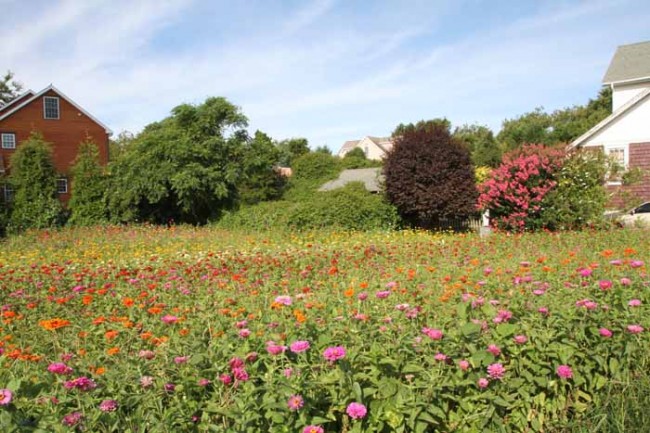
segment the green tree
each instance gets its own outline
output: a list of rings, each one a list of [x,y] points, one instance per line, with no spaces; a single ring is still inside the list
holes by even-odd
[[[317,153],[322,153],[330,155],[332,155],[332,151],[327,146],[323,145],[319,146],[313,151]]]
[[[109,144],[109,161],[114,161],[118,160],[123,153],[128,149],[129,145],[133,142],[134,138],[134,134],[128,131],[122,131],[114,139],[110,139]]]
[[[23,88],[22,84],[14,80],[14,74],[9,70],[0,80],[0,106],[4,105],[12,100],[21,92]]]
[[[365,152],[361,148],[357,147],[355,147],[344,155],[343,159],[356,158],[363,159],[363,160],[367,159]]]
[[[310,150],[307,139],[303,138],[292,138],[290,139],[286,139],[278,142],[277,146],[281,154],[279,162],[280,166],[289,167],[293,167],[293,161],[300,156],[310,153]]]
[[[255,135],[246,145],[243,155],[243,168],[244,176],[238,186],[239,197],[242,202],[246,204],[251,204],[279,198],[282,194],[284,186],[286,182],[285,177],[280,175],[276,168],[280,157],[280,152],[269,136],[260,131],[256,131]]]
[[[473,164],[478,167],[484,166],[489,167],[496,167],[501,163],[502,153],[498,145],[493,133],[488,127],[481,125],[474,124],[472,125],[464,125],[455,129],[453,136],[466,144],[470,151]]]
[[[508,119],[503,122],[501,130],[497,136],[497,140],[505,153],[519,148],[525,144],[543,144],[548,145],[552,144],[550,136],[551,131],[552,119],[540,106],[532,112],[526,113],[514,119]]]
[[[468,149],[461,141],[451,135],[449,121],[437,119],[430,121],[421,121],[414,125],[399,125],[393,137],[395,144],[384,160],[385,190],[388,199],[398,210],[403,219],[410,224],[424,227],[435,226],[441,218],[466,217],[474,213],[478,193],[475,186],[474,171]]]
[[[39,133],[32,133],[27,141],[22,142],[11,157],[10,164],[11,169],[9,180],[15,191],[11,209],[8,231],[15,233],[31,228],[48,228],[62,224],[62,206],[58,199],[56,186],[57,176],[52,160],[50,146]]]
[[[382,161],[372,160],[367,159],[364,151],[360,148],[356,147],[350,151],[345,154],[341,160],[341,164],[344,169],[353,169],[375,167],[379,167],[382,165]]]
[[[179,222],[204,223],[220,214],[223,209],[232,206],[236,198],[236,187],[242,176],[242,158],[247,135],[245,130],[247,119],[238,108],[222,97],[211,97],[199,106],[184,104],[173,109],[170,117],[149,125],[137,136],[111,168],[112,179],[109,198],[109,207],[112,218],[118,221],[146,220],[156,222],[168,222],[172,220]]]
[[[69,223],[73,225],[90,225],[105,222],[107,218],[105,198],[106,192],[106,185],[104,171],[99,158],[99,151],[92,139],[88,138],[80,144],[78,154],[71,169],[73,186],[69,206],[71,213]]]

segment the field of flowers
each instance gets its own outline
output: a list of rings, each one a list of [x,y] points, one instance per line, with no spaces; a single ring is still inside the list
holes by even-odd
[[[33,233],[0,243],[0,431],[5,432],[112,432],[364,432],[597,431],[611,421],[611,402],[624,401],[632,383],[644,383],[648,392],[650,305],[650,244],[647,231],[475,236],[403,232],[366,234],[246,235],[205,228],[109,227]]]

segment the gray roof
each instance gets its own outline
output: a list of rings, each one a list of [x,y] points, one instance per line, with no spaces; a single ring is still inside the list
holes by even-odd
[[[383,182],[382,167],[377,167],[375,168],[349,169],[342,171],[337,179],[328,182],[319,188],[319,191],[330,191],[342,187],[351,182],[363,182],[367,190],[371,192],[379,192],[381,189],[381,183]]]
[[[349,140],[351,141],[346,141],[337,154],[342,155],[353,149],[361,140]]]
[[[376,137],[368,136],[368,138],[372,141],[381,149],[386,153],[387,152],[391,149],[393,145],[392,138],[390,137]]]
[[[608,69],[603,79],[603,84],[609,84],[628,81],[632,81],[644,78],[650,79],[650,41],[627,45],[619,46],[616,51],[611,61]]]

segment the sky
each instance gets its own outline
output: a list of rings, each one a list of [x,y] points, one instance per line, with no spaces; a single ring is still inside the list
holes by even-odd
[[[389,135],[397,124],[445,116],[456,126],[475,122],[499,131],[502,121],[543,106],[548,111],[585,103],[598,94],[604,73],[617,46],[650,40],[650,0],[444,0],[25,0],[0,0],[0,71],[11,70],[26,88],[39,91],[51,83],[117,133],[126,130],[136,133],[146,125],[165,118],[175,106],[185,103],[200,104],[209,96],[223,96],[242,109],[249,120],[249,131],[261,130],[278,140],[294,137],[307,137],[312,148],[325,145],[336,152],[346,140]]]

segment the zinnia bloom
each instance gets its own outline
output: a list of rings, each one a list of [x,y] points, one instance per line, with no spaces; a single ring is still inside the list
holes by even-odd
[[[324,433],[324,429],[322,427],[314,425],[307,425],[302,431],[302,433]]]
[[[522,335],[516,335],[513,339],[515,343],[520,344],[525,344],[527,341],[528,340],[526,336]]]
[[[0,389],[0,405],[4,406],[10,404],[12,400],[13,396],[13,394],[11,390],[7,389]]]
[[[310,343],[308,341],[304,341],[300,340],[301,341],[296,341],[292,343],[291,342],[290,348],[291,352],[295,353],[299,353],[307,351],[310,347]]]
[[[72,427],[76,426],[80,422],[84,415],[80,412],[73,412],[69,414],[68,414],[63,417],[62,422],[65,426]]]
[[[496,357],[497,355],[498,357],[501,353],[501,349],[497,346],[493,344],[492,344],[488,346],[487,351],[489,352]]]
[[[283,295],[281,296],[277,296],[274,301],[275,303],[283,305],[288,306],[292,305],[292,300],[291,296]]]
[[[353,419],[360,419],[365,417],[367,413],[367,409],[366,409],[365,405],[361,404],[362,403],[353,402],[348,405],[346,409],[346,413]]]
[[[494,379],[502,379],[505,373],[505,369],[502,364],[498,363],[493,363],[495,364],[492,364],[487,367],[487,371],[489,376]]]
[[[171,315],[166,315],[161,318],[161,319],[164,323],[168,324],[172,324],[177,322],[178,321],[178,317]]]
[[[477,386],[482,389],[486,388],[489,384],[489,382],[487,378],[482,378],[479,378],[477,382]]]
[[[440,340],[442,339],[444,335],[442,331],[438,329],[434,329],[425,327],[422,329],[422,333],[426,335],[433,340]]]
[[[304,403],[302,396],[298,395],[292,395],[289,399],[287,403],[288,406],[290,410],[295,411],[296,411],[303,407]]]
[[[633,299],[628,302],[628,306],[633,307],[637,307],[642,305],[642,301],[638,299]]]
[[[117,410],[118,404],[116,400],[112,400],[108,399],[110,400],[104,400],[100,403],[99,407],[101,411],[106,412],[112,412],[116,410]]]
[[[48,366],[48,371],[55,374],[65,375],[70,374],[72,373],[73,369],[65,364],[65,363],[60,362],[56,362],[51,364]]]
[[[613,334],[612,333],[609,329],[605,328],[600,328],[599,330],[599,334],[604,337],[606,338],[610,338]]]
[[[559,377],[565,379],[571,378],[573,374],[572,369],[567,365],[561,365],[556,368],[556,372]]]
[[[464,371],[468,370],[470,366],[470,365],[469,361],[465,360],[460,360],[458,363],[459,368]]]
[[[644,329],[642,326],[635,324],[633,325],[628,325],[627,328],[628,331],[633,334],[638,334],[644,331]]]
[[[337,346],[333,347],[329,347],[324,351],[323,355],[327,361],[333,362],[338,360],[344,358],[346,354],[346,351],[344,347],[340,346]]]
[[[384,299],[388,297],[391,293],[390,290],[382,290],[384,291],[380,291],[376,292],[376,297],[380,299]]]
[[[140,383],[143,388],[147,388],[153,385],[154,379],[153,377],[149,376],[142,376],[140,379]]]
[[[94,389],[97,385],[93,380],[83,376],[78,378],[73,379],[64,383],[64,387],[67,389],[78,389],[82,391],[88,391]]]

